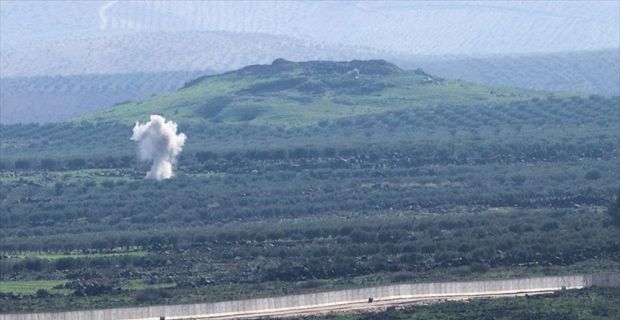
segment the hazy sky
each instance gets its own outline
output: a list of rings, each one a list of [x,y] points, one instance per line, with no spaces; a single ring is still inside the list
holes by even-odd
[[[107,36],[117,34],[143,32],[178,32],[197,30],[260,33],[292,37],[316,43],[370,47],[388,51],[409,54],[457,54],[522,53],[581,50],[620,47],[620,1],[584,2],[509,1],[441,2],[368,2],[358,1],[336,2],[224,2],[176,1],[172,2],[74,1],[10,1],[2,0],[0,7],[2,49],[12,49],[41,42],[66,38]]]

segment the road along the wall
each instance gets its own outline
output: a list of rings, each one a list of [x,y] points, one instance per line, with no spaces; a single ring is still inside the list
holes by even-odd
[[[365,309],[374,307],[435,300],[472,298],[545,293],[560,290],[577,289],[592,286],[620,286],[620,274],[609,274],[605,275],[571,275],[498,280],[405,284],[324,292],[266,298],[196,304],[156,306],[91,310],[51,313],[7,314],[0,315],[0,320],[108,320],[131,319],[183,319],[236,319],[263,316],[288,316],[336,311]]]

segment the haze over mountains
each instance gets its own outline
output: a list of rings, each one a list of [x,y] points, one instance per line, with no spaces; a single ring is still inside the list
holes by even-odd
[[[83,3],[68,1],[38,4],[2,1],[3,36],[5,44],[25,43],[30,39],[42,39],[55,40],[68,37],[105,36],[122,33],[149,32],[220,31],[247,33],[260,33],[292,37],[316,43],[352,46],[369,46],[377,49],[408,54],[443,55],[466,55],[549,52],[599,49],[619,46],[620,19],[617,14],[620,5],[613,1],[593,3],[567,1],[531,2],[441,2],[431,1],[409,2],[365,2],[361,1],[339,2],[249,2],[211,1],[139,2],[95,1]]]
[[[618,2],[603,2],[595,5],[585,2],[398,2],[378,3],[370,2],[123,2],[113,1],[32,3],[27,2],[3,1],[0,7],[2,20],[2,77],[23,76],[170,71],[210,69],[220,71],[236,69],[250,64],[267,63],[279,57],[294,60],[337,60],[377,58],[410,60],[428,55],[477,56],[493,54],[507,55],[608,49],[620,47],[620,18],[617,13],[620,9]]]
[[[18,50],[3,50],[1,64],[4,77],[27,76],[96,74],[200,70],[209,69],[221,72],[237,69],[250,64],[268,63],[281,56],[296,60],[343,60],[386,55],[372,49],[321,45],[287,37],[261,34],[201,31],[189,31],[185,32],[151,32],[57,40],[25,47]]]
[[[33,2],[3,1],[0,5],[0,52],[2,123],[59,121],[129,100],[139,100],[154,94],[163,94],[177,89],[200,73],[224,72],[255,64],[267,64],[278,58],[296,61],[321,60],[386,59],[405,69],[421,68],[434,75],[486,84],[513,86],[531,89],[572,91],[608,95],[620,95],[620,29],[619,2],[603,2],[593,5],[587,2],[299,2],[129,2],[107,1],[75,2]],[[102,88],[100,92],[77,90],[74,79],[63,76],[84,76],[88,84],[93,74],[108,77],[97,88]],[[152,88],[128,94],[128,90],[116,91],[116,83],[126,83],[128,88]],[[173,80],[164,79],[170,72],[174,72]],[[154,76],[144,77],[145,72]]]
[[[418,66],[423,68],[427,72],[451,79],[460,79],[477,83],[508,86],[539,90],[564,91],[573,91],[611,96],[620,95],[620,52],[615,48],[605,50],[564,52],[549,54],[515,55],[499,55],[480,57],[433,57],[417,60],[399,62],[400,66],[408,69]]]

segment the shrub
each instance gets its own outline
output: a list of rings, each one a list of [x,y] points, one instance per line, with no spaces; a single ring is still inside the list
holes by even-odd
[[[41,169],[46,170],[52,170],[56,168],[56,161],[52,159],[46,158],[44,159],[42,159],[40,165]]]
[[[479,262],[475,262],[471,264],[470,267],[471,272],[478,273],[484,273],[488,271],[489,269],[488,265]]]
[[[39,298],[44,298],[50,296],[50,294],[47,290],[43,289],[40,289],[36,291],[36,297]]]
[[[142,290],[136,293],[135,299],[139,302],[155,302],[170,297],[169,293],[162,289],[152,289],[148,289]]]
[[[82,158],[76,158],[69,160],[67,163],[67,167],[70,169],[81,169],[86,167],[86,160]]]
[[[31,166],[30,161],[23,159],[19,159],[21,160],[16,160],[14,164],[15,168],[16,169],[21,170],[25,170],[30,168]]]
[[[546,232],[558,229],[559,228],[559,224],[557,222],[553,221],[552,222],[548,222],[542,225],[541,227],[541,231],[545,231]]]
[[[526,177],[522,175],[516,175],[511,177],[511,180],[513,184],[518,186],[523,184],[526,180]]]
[[[589,180],[597,180],[601,178],[601,174],[599,171],[595,170],[590,170],[592,171],[588,171],[585,175],[585,178]]]

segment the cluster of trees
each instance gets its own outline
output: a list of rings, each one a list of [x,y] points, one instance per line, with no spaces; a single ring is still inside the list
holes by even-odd
[[[1,260],[0,264],[4,277],[25,276],[35,277],[46,274],[63,275],[70,279],[111,279],[122,280],[131,274],[130,278],[144,278],[160,282],[170,277],[181,286],[203,277],[210,279],[205,285],[232,282],[298,281],[314,279],[327,279],[393,272],[407,272],[422,273],[433,270],[467,267],[468,272],[483,272],[490,267],[530,265],[568,265],[594,258],[620,259],[620,252],[616,249],[620,244],[620,229],[609,225],[609,218],[604,212],[591,209],[538,209],[534,210],[514,210],[504,213],[495,212],[422,216],[375,212],[362,214],[356,218],[328,215],[305,219],[303,225],[295,220],[269,220],[261,223],[251,222],[161,231],[155,233],[151,230],[51,236],[45,238],[50,250],[62,240],[90,244],[94,252],[107,252],[112,247],[128,246],[132,249],[148,250],[151,254],[144,256],[123,255],[102,257],[63,258],[54,261],[35,258]],[[57,247],[56,251],[61,252],[76,249],[71,247]]]
[[[329,121],[305,128],[280,128],[193,124],[179,129],[191,138],[180,159],[176,178],[159,182],[142,180],[146,168],[135,162],[135,147],[128,138],[129,127],[117,123],[1,126],[3,167],[0,178],[0,250],[4,256],[31,255],[35,252],[69,252],[98,253],[139,250],[148,251],[146,256],[130,255],[49,260],[33,257],[0,259],[1,276],[6,280],[37,279],[52,275],[60,279],[115,280],[112,291],[101,292],[102,296],[117,294],[122,279],[143,280],[154,285],[173,284],[175,290],[231,284],[239,286],[277,282],[316,281],[387,273],[414,277],[435,270],[457,270],[465,274],[484,272],[489,268],[568,265],[599,258],[619,261],[619,229],[609,222],[618,220],[617,200],[606,210],[600,209],[617,195],[619,178],[618,165],[618,98],[587,98],[540,100],[501,106],[422,108]],[[81,168],[105,168],[98,177],[85,175]],[[59,174],[46,174],[55,170],[67,170]]]
[[[320,215],[333,212],[375,210],[399,210],[415,212],[426,208],[447,211],[456,206],[535,207],[571,207],[577,205],[605,205],[617,189],[618,174],[616,161],[599,159],[531,164],[485,164],[414,166],[395,166],[382,164],[381,160],[361,162],[337,168],[316,164],[322,160],[306,159],[308,164],[298,167],[251,162],[247,164],[229,165],[232,169],[206,175],[179,174],[176,178],[165,182],[144,181],[141,175],[129,180],[111,177],[101,180],[77,178],[49,183],[42,178],[41,183],[19,182],[0,184],[2,196],[0,222],[3,226],[0,235],[21,238],[67,232],[84,232],[139,229],[157,226],[172,227],[267,218],[290,218]],[[5,241],[0,245],[16,245],[15,241]],[[37,247],[35,239],[29,246]]]
[[[204,170],[229,171],[241,167],[275,165],[281,168],[315,168],[319,167],[336,168],[382,165],[390,167],[405,167],[444,164],[456,164],[516,163],[531,162],[571,161],[587,158],[610,159],[616,156],[618,149],[614,142],[604,140],[588,141],[584,143],[572,143],[558,142],[546,144],[542,142],[501,144],[497,143],[452,142],[438,143],[423,142],[399,147],[389,146],[374,146],[363,148],[349,148],[337,149],[333,147],[318,148],[308,147],[265,149],[254,149],[221,153],[210,151],[199,151],[182,155],[180,161],[180,170],[188,172],[195,172]],[[135,156],[124,155],[118,156],[109,155],[95,158],[73,157],[66,159],[56,159],[49,157],[38,159],[19,158],[10,163],[1,162],[0,169],[22,171],[59,171],[86,169],[135,168],[140,166]]]
[[[92,158],[88,159],[81,157],[76,157],[64,160],[58,160],[48,157],[43,158],[39,160],[29,159],[18,159],[14,161],[12,165],[3,162],[1,169],[6,169],[11,168],[20,171],[29,171],[36,170],[49,171],[72,170],[99,168],[126,168],[136,165],[135,158],[128,156],[115,157],[113,156],[106,156],[108,157],[94,159]]]
[[[603,98],[594,96],[589,98],[553,98],[510,103],[504,105],[413,107],[402,110],[322,121],[313,126],[288,128],[260,126],[244,126],[210,123],[181,123],[179,130],[191,137],[185,150],[181,164],[204,160],[207,151],[223,157],[227,155],[241,157],[278,159],[311,156],[331,156],[335,151],[357,150],[357,154],[366,152],[368,146],[379,146],[402,150],[417,145],[463,146],[465,152],[477,145],[487,146],[487,150],[477,156],[484,159],[498,151],[502,154],[512,153],[542,159],[548,154],[555,157],[600,157],[596,153],[617,152],[620,112],[617,107],[620,98]],[[0,125],[0,134],[3,138],[1,168],[8,170],[19,169],[18,161],[33,169],[42,169],[51,165],[50,159],[56,162],[56,168],[66,168],[69,161],[83,158],[86,167],[114,167],[134,165],[125,158],[135,159],[135,146],[128,138],[132,127],[118,123],[81,123],[77,124],[17,125]]]

